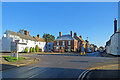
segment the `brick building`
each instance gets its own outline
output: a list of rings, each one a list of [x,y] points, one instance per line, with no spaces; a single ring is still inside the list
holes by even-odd
[[[83,40],[81,35],[79,36],[77,36],[77,33],[74,33],[74,37],[77,41],[78,39],[78,52],[85,51],[85,50],[87,47],[87,42]]]
[[[61,31],[60,33],[59,31],[59,36],[54,42],[54,50],[53,48],[54,52],[77,52],[78,48],[78,41],[73,37],[73,33],[74,32],[70,31],[70,35],[62,35]]]

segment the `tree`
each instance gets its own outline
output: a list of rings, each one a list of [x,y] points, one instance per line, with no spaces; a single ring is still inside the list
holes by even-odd
[[[32,51],[33,52],[35,52],[35,48],[33,46]]]
[[[24,51],[25,53],[29,53],[28,52],[27,46]]]
[[[39,49],[37,44],[35,48],[36,52],[39,52]]]
[[[52,42],[56,39],[55,38],[54,36],[50,34],[45,34],[44,32],[43,38],[45,39],[46,43],[46,50],[47,48],[47,43]]]
[[[24,31],[24,29],[20,29],[18,32],[18,33],[23,34],[24,34],[25,29]]]
[[[32,52],[32,48],[31,46],[29,52]]]
[[[102,46],[100,46],[99,49],[104,50],[104,47]]]

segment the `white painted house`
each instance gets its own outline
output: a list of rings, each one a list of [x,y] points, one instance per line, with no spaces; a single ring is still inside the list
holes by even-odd
[[[33,36],[35,37],[31,37],[29,34],[29,31],[24,31],[24,34],[17,33],[12,31],[7,30],[4,34],[4,36],[2,38],[2,51],[5,52],[11,52],[12,47],[10,46],[17,41],[18,41],[18,47],[16,46],[18,50],[18,52],[24,52],[24,50],[27,46],[29,52],[31,46],[33,48],[34,46],[34,49],[37,44],[40,50],[41,48],[43,52],[45,49],[45,45],[46,43],[44,39],[39,37],[39,35],[36,36],[38,37]]]
[[[120,27],[118,31],[117,29],[117,20],[115,18],[114,25],[114,29],[115,27],[114,33],[110,38],[110,39],[106,44],[106,53],[114,55],[120,55]]]

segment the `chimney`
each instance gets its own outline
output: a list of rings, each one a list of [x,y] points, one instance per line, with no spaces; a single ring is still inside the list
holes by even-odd
[[[62,33],[60,31],[59,34],[60,38],[62,35]]]
[[[77,36],[77,33],[74,33],[74,36]]]
[[[40,35],[38,33],[37,37],[40,38]]]
[[[81,34],[79,37],[82,38]]]
[[[29,36],[29,31],[25,30],[24,33],[25,35]]]
[[[114,33],[116,33],[117,29],[117,21],[115,17],[114,24]]]
[[[71,37],[73,37],[73,33],[74,32],[70,31],[71,35]]]

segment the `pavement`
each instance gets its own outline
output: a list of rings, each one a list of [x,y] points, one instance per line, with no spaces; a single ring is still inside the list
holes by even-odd
[[[87,70],[80,76],[78,80],[107,80],[105,79],[110,80],[120,80],[120,75],[119,77],[120,73],[120,66],[119,68],[120,64],[119,62],[120,58],[118,57],[117,56],[118,63],[116,64],[107,65],[96,67],[91,68]],[[111,58],[115,57],[117,57],[109,54],[104,53],[100,53],[101,57],[113,57]]]
[[[120,73],[120,69],[118,64],[111,64],[113,65],[109,65],[98,67],[93,68],[89,69],[89,70],[85,75],[85,76],[78,80],[107,80],[105,79],[112,80],[120,80],[120,75],[119,77]]]
[[[29,65],[35,63],[39,61],[39,59],[35,58],[27,57],[23,57],[26,59],[22,60],[13,62],[9,62],[5,60],[2,56],[10,56],[10,53],[6,53],[8,54],[4,54],[0,56],[0,60],[2,61],[0,65],[2,68],[1,70],[0,68],[0,71],[11,69],[17,67]],[[18,56],[21,57],[23,56]]]

